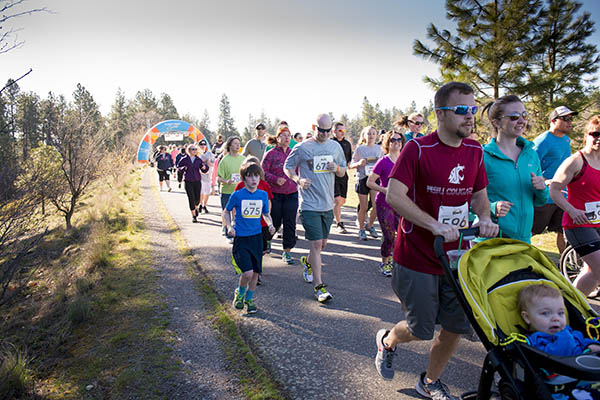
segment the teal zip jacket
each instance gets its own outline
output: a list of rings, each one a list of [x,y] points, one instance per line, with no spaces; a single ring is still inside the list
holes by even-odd
[[[516,163],[501,152],[497,145],[495,138],[489,143],[483,147],[485,167],[489,182],[487,190],[493,220],[498,223],[502,232],[511,238],[530,243],[534,212],[534,207],[545,205],[549,197],[549,191],[547,187],[543,190],[535,190],[531,182],[531,172],[538,176],[542,175],[539,158],[531,142],[519,137],[516,144],[523,149]],[[507,215],[500,218],[495,218],[496,206],[497,201],[509,201],[513,204]]]

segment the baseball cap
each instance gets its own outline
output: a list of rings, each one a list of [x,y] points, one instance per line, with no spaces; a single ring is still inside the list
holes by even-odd
[[[266,128],[265,124],[261,122],[262,123],[258,123],[255,128],[257,131],[260,128],[264,129]]]
[[[580,114],[576,111],[573,111],[568,108],[565,106],[559,106],[554,109],[550,114],[549,120],[552,121],[557,118],[563,116],[572,115],[576,115]]]

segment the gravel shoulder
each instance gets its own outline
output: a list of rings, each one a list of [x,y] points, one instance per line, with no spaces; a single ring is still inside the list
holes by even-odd
[[[179,253],[170,228],[157,204],[160,200],[157,183],[151,179],[156,177],[151,169],[147,169],[142,180],[142,204],[146,229],[149,236],[149,247],[152,254],[152,263],[158,272],[160,285],[163,291],[171,318],[170,329],[176,333],[176,341],[173,346],[175,355],[183,364],[182,370],[170,384],[173,388],[169,393],[168,399],[242,399],[246,398],[238,391],[238,380],[227,368],[227,362],[221,349],[219,340],[209,321],[206,319],[207,305],[195,289],[193,283],[186,272],[188,265],[184,257]]]

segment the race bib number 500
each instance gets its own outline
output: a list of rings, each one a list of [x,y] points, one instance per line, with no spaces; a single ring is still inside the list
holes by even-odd
[[[328,167],[328,163],[333,161],[333,156],[331,155],[323,155],[319,156],[315,156],[313,159],[313,172],[316,173],[324,173],[329,172]]]
[[[262,211],[262,200],[242,200],[242,218],[260,218]]]
[[[469,209],[468,202],[466,202],[460,206],[440,206],[439,211],[438,218],[438,222],[442,223],[442,224],[455,226],[459,229],[464,229],[468,227],[468,213]]]

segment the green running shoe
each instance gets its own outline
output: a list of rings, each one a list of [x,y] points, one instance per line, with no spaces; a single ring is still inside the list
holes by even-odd
[[[233,304],[234,308],[238,309],[239,310],[243,310],[244,306],[244,296],[238,294],[238,292],[237,287],[234,292],[234,297]]]
[[[249,300],[245,300],[244,303],[246,306],[246,311],[248,314],[252,314],[257,312],[257,308],[253,300],[251,299]]]

